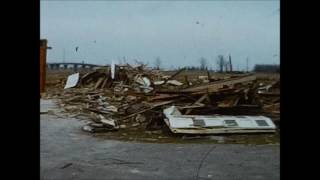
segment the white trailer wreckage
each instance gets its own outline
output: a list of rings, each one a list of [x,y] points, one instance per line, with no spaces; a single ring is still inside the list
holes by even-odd
[[[163,119],[173,133],[194,134],[219,134],[242,133],[273,133],[276,131],[276,127],[270,118],[263,116],[231,116],[209,115],[182,115],[176,106],[172,106],[162,111],[167,117]]]

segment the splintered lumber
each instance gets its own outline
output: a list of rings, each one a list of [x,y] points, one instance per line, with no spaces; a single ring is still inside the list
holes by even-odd
[[[106,77],[101,86],[101,90],[103,87],[104,89],[106,85],[108,80],[109,80],[109,77]]]
[[[157,93],[162,94],[181,94],[181,91],[177,90],[173,90],[163,89],[164,90],[160,89],[156,91]]]
[[[208,96],[209,95],[205,94],[199,98],[196,102],[191,105],[192,106],[200,103],[204,100],[208,98]],[[191,113],[192,109],[191,108],[187,110],[185,114],[187,114]]]
[[[158,107],[169,104],[175,102],[175,100],[171,100],[167,101],[161,102],[151,104],[151,107],[149,108],[144,109],[140,111],[129,115],[121,119],[122,120],[123,120],[136,116],[138,114],[140,114],[153,109],[157,107]]]
[[[112,127],[115,127],[116,125],[114,120],[112,119],[106,119],[104,116],[100,115],[99,116],[100,120],[102,124]]]
[[[111,112],[109,111],[105,111],[92,108],[82,108],[85,110],[91,111],[96,113],[103,114],[111,114]]]
[[[186,69],[184,68],[183,68],[179,70],[174,74],[167,79],[166,78],[165,83],[169,80],[173,79],[175,77],[183,71]]]
[[[280,96],[280,93],[278,92],[259,92],[258,94],[262,96]]]
[[[162,94],[158,95],[154,97],[150,98],[150,101],[159,100],[172,99],[177,98],[183,96],[181,95],[177,95],[165,94]]]
[[[69,102],[77,100],[78,100],[82,97],[79,95],[77,95],[68,99],[65,99],[65,102]]]
[[[235,96],[233,97],[232,97],[225,99],[222,101],[218,103],[218,107],[233,107],[237,105],[240,98],[240,97]]]
[[[218,89],[214,91],[207,89],[209,88],[198,91],[194,91],[182,92],[182,90],[166,90],[168,89],[161,90],[161,89],[156,92],[158,94],[178,94],[182,96],[183,95],[190,95],[194,96],[197,95],[201,95],[211,93],[209,94],[220,93],[228,93],[228,94],[232,93],[236,94],[244,90],[244,88],[240,88],[236,89],[231,87],[225,87],[221,88],[216,88]]]
[[[192,87],[186,88],[181,90],[180,92],[188,93],[189,92],[197,92],[206,90],[209,92],[216,92],[220,89],[225,87],[226,86],[232,86],[238,84],[246,84],[256,80],[256,76],[252,75],[247,76],[232,78],[224,80],[208,83],[203,84]]]
[[[91,72],[86,74],[80,78],[78,84],[73,88],[57,93],[60,100],[61,98],[61,106],[68,112],[85,114],[94,122],[90,125],[95,133],[97,129],[107,131],[120,128],[120,125],[137,130],[148,130],[162,128],[161,119],[168,120],[168,127],[176,133],[209,133],[262,132],[266,132],[265,129],[256,128],[248,130],[244,123],[251,121],[253,124],[262,123],[260,117],[250,120],[251,117],[230,117],[233,115],[246,115],[246,116],[259,114],[279,118],[280,105],[274,103],[280,103],[279,90],[279,85],[276,87],[271,79],[256,78],[254,74],[237,75],[231,74],[215,77],[213,73],[205,70],[199,74],[192,71],[187,73],[189,76],[182,74],[185,69],[182,69],[169,73],[173,75],[167,75],[149,68],[148,69],[143,65],[135,66],[115,65],[117,72],[112,80],[110,69],[95,69],[95,72]],[[174,107],[172,113],[166,115],[163,109],[175,105],[184,115],[175,112]],[[221,119],[215,116],[210,116],[213,114],[227,115]],[[266,131],[274,131],[274,129],[269,129]],[[260,128],[264,127],[263,122]],[[240,127],[236,127],[237,122]],[[261,77],[258,73],[257,77]],[[62,84],[62,82],[56,82]]]
[[[95,89],[97,89],[103,82],[105,78],[106,77],[103,77],[99,78],[94,88]]]
[[[167,84],[175,85],[176,86],[180,86],[184,84],[176,80],[169,80],[168,79]]]
[[[89,83],[94,79],[99,78],[97,77],[101,76],[101,73],[100,73],[96,71],[88,73],[83,76],[82,75],[81,82],[84,83]]]
[[[205,107],[205,104],[200,103],[196,103],[198,104],[188,106],[178,107],[178,109],[188,109],[189,110],[193,108],[198,108]]]

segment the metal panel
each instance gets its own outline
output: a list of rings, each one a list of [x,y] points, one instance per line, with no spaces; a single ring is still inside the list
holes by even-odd
[[[177,133],[205,134],[234,133],[240,133],[263,132],[275,132],[276,127],[270,118],[262,116],[214,116],[192,115],[181,115],[180,111],[174,106],[172,106],[163,110],[166,117],[165,121],[167,125],[168,125],[172,132]],[[197,120],[202,122],[195,123]]]

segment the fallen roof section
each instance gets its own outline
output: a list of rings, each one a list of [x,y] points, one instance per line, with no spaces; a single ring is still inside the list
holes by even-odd
[[[172,106],[163,110],[163,112],[167,118],[163,119],[173,133],[196,134],[217,134],[240,133],[274,133],[276,128],[276,127],[270,118],[263,116],[227,116],[213,115],[209,116],[197,115],[182,115],[176,106]]]

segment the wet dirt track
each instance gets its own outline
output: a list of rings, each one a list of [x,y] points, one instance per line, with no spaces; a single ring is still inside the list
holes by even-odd
[[[280,168],[279,145],[252,145],[230,144],[207,144],[203,143],[199,144],[155,143],[127,142],[94,137],[80,130],[84,122],[71,118],[63,118],[48,114],[41,114],[41,179],[60,179],[64,180],[79,179],[94,179],[98,180],[103,179],[220,179],[269,179],[267,180],[279,179]],[[42,104],[42,108],[51,103],[47,103],[47,105]]]

